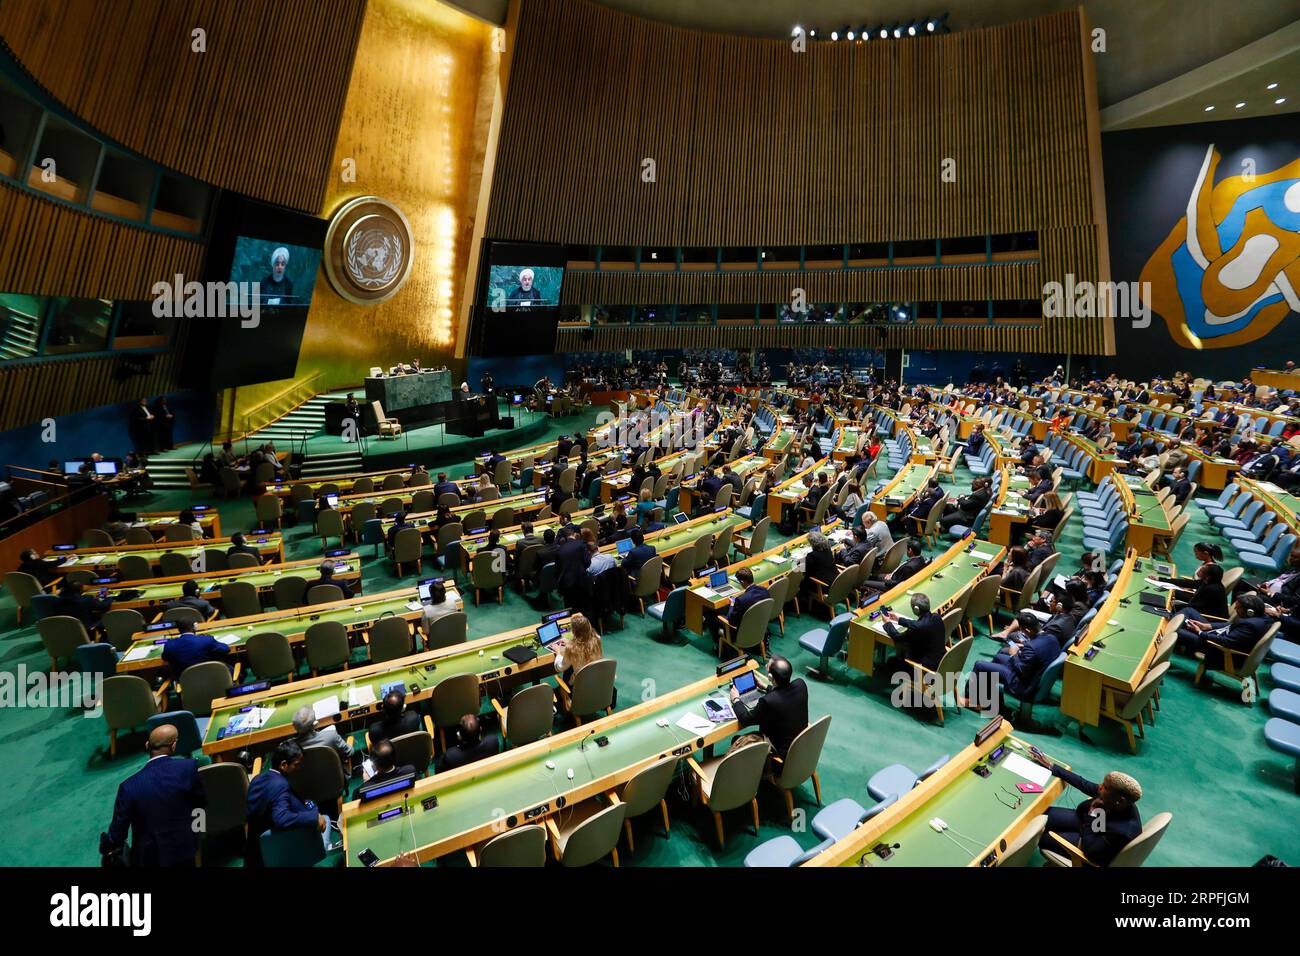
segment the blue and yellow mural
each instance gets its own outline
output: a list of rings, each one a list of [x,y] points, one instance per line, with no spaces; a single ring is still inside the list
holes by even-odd
[[[1143,266],[1140,281],[1150,289],[1148,306],[1162,317],[1173,340],[1187,349],[1220,349],[1256,341],[1271,332],[1287,315],[1300,309],[1300,158],[1270,173],[1245,173],[1214,183],[1221,156],[1212,143],[1206,150],[1197,179],[1186,204],[1186,213]]]

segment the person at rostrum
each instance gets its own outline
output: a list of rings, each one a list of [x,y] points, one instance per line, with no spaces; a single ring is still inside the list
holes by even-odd
[[[117,853],[126,845],[128,831],[133,839],[129,855],[129,865],[140,867],[193,867],[199,844],[199,831],[195,827],[195,811],[206,806],[206,792],[198,777],[198,765],[196,760],[174,756],[179,733],[172,724],[163,724],[150,731],[146,746],[149,759],[143,767],[119,784],[110,828],[101,837],[100,853],[105,856]]]
[[[808,692],[806,682],[801,678],[793,678],[793,667],[787,658],[776,654],[769,659],[766,670],[772,686],[751,709],[743,703],[734,687],[731,691],[732,706],[740,727],[757,725],[759,734],[769,742],[777,755],[784,759],[792,742],[808,726]],[[741,735],[732,744],[751,742],[745,739],[751,735]]]

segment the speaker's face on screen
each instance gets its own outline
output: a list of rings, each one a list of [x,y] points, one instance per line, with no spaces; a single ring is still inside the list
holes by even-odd
[[[272,258],[272,275],[277,282],[283,279],[287,265],[287,258],[281,255]]]
[[[519,276],[520,287],[525,291],[529,291],[532,286],[534,278],[534,273],[530,270],[522,270]]]

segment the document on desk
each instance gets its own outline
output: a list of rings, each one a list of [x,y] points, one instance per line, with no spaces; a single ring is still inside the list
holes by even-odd
[[[328,698],[317,701],[313,704],[313,711],[317,720],[322,720],[337,715],[340,711],[340,701],[337,695],[333,695]]]
[[[122,659],[123,662],[131,662],[147,658],[152,648],[152,645],[146,645],[133,648],[125,653]]]
[[[677,725],[691,734],[697,736],[709,733],[713,728],[713,723],[705,716],[692,712],[685,715],[677,721]]]
[[[1028,781],[1035,783],[1041,786],[1045,786],[1052,776],[1050,770],[1019,755],[1012,753],[1005,758],[1003,765],[1006,769]]]
[[[241,638],[239,635],[218,635],[215,639],[227,646],[232,646],[240,642]]]
[[[416,600],[406,602],[406,608],[411,611],[421,611],[423,608],[423,604],[417,600]]]
[[[993,560],[996,556],[996,554],[983,552],[978,550],[970,552],[971,556],[979,560],[986,561]]]
[[[1145,583],[1152,587],[1168,591],[1180,590],[1180,588],[1176,585],[1161,581],[1149,577],[1144,579]]]
[[[355,686],[348,688],[348,704],[349,708],[355,708],[372,704],[376,701],[376,697],[373,687],[368,685],[364,686]]]

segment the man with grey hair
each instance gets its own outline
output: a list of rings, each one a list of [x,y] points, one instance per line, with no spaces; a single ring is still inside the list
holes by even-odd
[[[1040,845],[1043,850],[1069,853],[1069,847],[1077,848],[1089,862],[1098,866],[1108,866],[1126,845],[1142,832],[1141,816],[1136,806],[1143,793],[1141,785],[1130,775],[1116,771],[1109,772],[1100,783],[1092,782],[1055,763],[1034,746],[1028,751],[1031,758],[1050,770],[1052,774],[1090,798],[1073,807],[1053,807],[1048,809],[1046,828]]]
[[[346,772],[350,772],[350,761],[353,752],[352,748],[333,726],[318,728],[318,722],[313,709],[310,705],[304,705],[295,712],[292,721],[295,732],[295,741],[303,749],[313,746],[322,746],[331,747],[336,750]]]
[[[893,545],[893,540],[891,532],[887,523],[880,520],[874,512],[868,510],[863,513],[862,522],[868,543],[879,551],[882,557]]]
[[[910,607],[915,617],[910,619],[899,616],[891,609],[885,609],[883,613],[885,633],[893,640],[896,653],[885,663],[885,672],[892,676],[898,674],[913,676],[913,668],[909,661],[919,664],[932,671],[936,670],[945,652],[945,637],[942,617],[932,611],[929,597],[922,593],[914,593],[910,599]]]
[[[294,288],[292,280],[286,272],[290,256],[288,248],[280,245],[271,253],[271,272],[261,280],[260,287],[261,296],[270,305],[288,305],[294,297]]]

